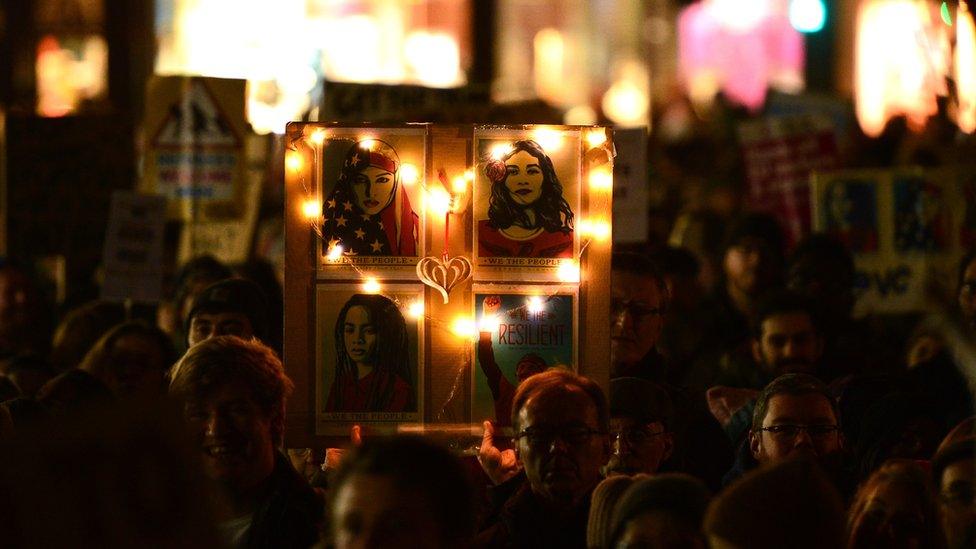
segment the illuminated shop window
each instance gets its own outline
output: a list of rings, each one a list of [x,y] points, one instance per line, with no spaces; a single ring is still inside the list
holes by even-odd
[[[155,72],[164,75],[197,75],[248,79],[248,119],[258,133],[282,132],[287,121],[294,120],[311,107],[320,79],[349,82],[420,85],[434,87],[452,87],[465,84],[465,69],[470,65],[469,0],[157,0],[156,32],[159,46]]]
[[[108,48],[104,35],[104,8],[102,0],[36,0],[33,12],[36,31],[35,66],[36,110],[40,116],[58,117],[96,108],[107,98]]]

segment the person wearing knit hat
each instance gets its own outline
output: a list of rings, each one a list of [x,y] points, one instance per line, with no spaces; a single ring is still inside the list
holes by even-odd
[[[611,379],[610,394],[611,438],[613,453],[605,469],[608,476],[618,474],[630,475],[638,473],[654,474],[670,456],[673,448],[673,438],[670,426],[673,410],[672,402],[664,388],[653,382],[633,376]]]
[[[615,507],[611,524],[610,537],[606,547],[683,547],[704,549],[706,545],[702,530],[702,520],[710,498],[710,493],[701,481],[691,476],[677,473],[671,473],[652,477],[639,477],[623,494]]]
[[[267,300],[262,290],[254,283],[246,279],[232,278],[215,283],[205,289],[194,301],[186,320],[187,344],[191,346],[217,335],[233,335],[246,339],[254,337],[266,342],[268,335],[268,309]]]

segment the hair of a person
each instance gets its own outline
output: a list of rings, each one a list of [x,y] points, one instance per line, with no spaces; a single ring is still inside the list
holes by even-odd
[[[539,144],[531,140],[520,140],[513,143],[510,151],[499,159],[489,161],[485,173],[490,173],[494,163],[505,162],[519,152],[526,152],[537,160],[543,176],[543,180],[539,198],[531,206],[535,214],[535,227],[540,227],[549,232],[560,232],[568,235],[573,229],[574,214],[569,204],[563,196],[563,188],[558,178],[552,161]],[[506,169],[499,179],[488,178],[492,182],[488,210],[488,224],[495,229],[505,229],[513,225],[517,225],[527,228],[534,228],[524,207],[515,202],[505,184],[509,174]]]
[[[118,342],[125,337],[136,337],[149,342],[156,347],[164,367],[164,373],[169,370],[178,358],[174,345],[168,336],[157,327],[141,321],[130,321],[118,325],[108,331],[97,341],[79,364],[78,368],[88,372],[103,381],[113,376],[118,365],[113,363],[113,352]]]
[[[768,411],[770,399],[778,395],[801,396],[811,394],[821,395],[827,400],[839,424],[841,419],[839,415],[838,406],[825,383],[812,375],[801,373],[788,373],[778,377],[765,386],[757,398],[753,415],[751,428],[753,432],[758,432],[761,428]]]
[[[587,527],[587,548],[607,548],[614,547],[612,542],[613,528],[613,516],[622,496],[633,483],[644,478],[649,478],[648,475],[640,474],[634,476],[618,475],[609,477],[600,482],[592,492]]]
[[[62,373],[47,382],[37,393],[36,399],[48,409],[53,417],[58,418],[72,417],[84,412],[109,407],[115,402],[115,398],[110,389],[99,379],[85,371],[76,368]]]
[[[283,437],[286,402],[294,388],[294,384],[286,374],[281,361],[272,349],[255,339],[245,340],[235,336],[216,336],[195,344],[171,370],[170,394],[180,402],[202,402],[220,388],[233,383],[242,383],[249,389],[252,399],[259,408],[272,422],[272,433],[274,444],[280,445]]]
[[[208,285],[221,280],[231,277],[233,273],[230,268],[212,256],[208,254],[194,257],[180,268],[176,276],[173,294],[173,302],[179,306],[188,296],[194,285],[200,282],[204,282]]]
[[[735,547],[755,549],[777,549],[783,547],[802,549],[833,549],[844,546],[845,534],[845,518],[842,498],[825,473],[811,460],[788,460],[751,471],[727,487],[713,499],[707,509],[703,523],[703,530],[709,538],[718,538]]]
[[[367,399],[367,410],[386,410],[394,396],[396,376],[412,387],[413,383],[410,366],[409,339],[405,319],[396,304],[387,297],[376,294],[355,294],[344,305],[337,316],[334,332],[336,359],[335,387],[343,387],[345,383],[354,382],[359,379],[356,362],[349,356],[345,344],[344,329],[347,314],[352,307],[362,307],[367,313],[369,321],[376,333],[376,341],[373,352],[374,371],[388,374],[377,379],[383,383],[373,384],[372,392]],[[342,409],[342,391],[335,391],[337,409]],[[412,410],[416,406],[412,390],[407,405],[407,410]]]
[[[751,320],[752,335],[757,340],[761,340],[763,333],[763,323],[768,319],[775,316],[793,313],[802,313],[807,315],[815,331],[819,334],[820,330],[819,321],[808,299],[800,293],[786,289],[778,288],[764,293],[757,302],[755,312]]]
[[[104,547],[203,548],[221,546],[214,507],[205,477],[198,464],[199,448],[193,448],[180,422],[178,412],[159,403],[145,409],[133,402],[106,409],[58,418],[53,422],[44,420],[42,410],[31,410],[37,422],[14,418],[16,431],[10,440],[0,440],[0,535],[5,547]]]
[[[581,393],[589,397],[595,408],[600,429],[605,433],[609,428],[609,407],[607,399],[603,391],[596,382],[566,369],[558,368],[550,368],[544,372],[531,376],[520,384],[513,398],[511,423],[517,431],[520,429],[519,418],[520,411],[530,400],[538,398],[561,398],[565,395],[575,393]]]
[[[257,283],[245,278],[226,278],[208,286],[194,299],[193,303],[184,320],[184,331],[189,339],[193,318],[200,313],[212,314],[230,312],[240,313],[247,317],[255,337],[265,341],[269,333],[269,306],[267,298],[263,290]]]
[[[958,266],[956,290],[958,292],[963,283],[966,269],[976,258],[976,249],[971,249],[961,259]]]
[[[937,488],[941,482],[942,475],[949,466],[960,461],[966,461],[971,463],[976,460],[976,437],[970,437],[970,438],[959,440],[944,447],[939,449],[932,460],[931,465],[932,478]]]
[[[785,251],[785,238],[781,227],[776,218],[769,214],[761,212],[747,212],[732,220],[728,227],[725,236],[723,248],[726,252],[730,248],[740,244],[745,239],[755,239],[766,243],[771,254],[771,258],[779,262],[783,262]]]
[[[656,250],[650,254],[651,261],[658,266],[660,271],[666,275],[674,275],[684,278],[698,278],[701,268],[701,263],[694,253],[686,248],[674,246],[665,246]]]
[[[852,285],[855,272],[855,267],[853,255],[847,247],[836,237],[826,233],[812,233],[799,241],[790,256],[788,262],[790,266],[809,256],[815,257],[819,263],[835,271],[840,270]]]
[[[51,364],[59,373],[78,366],[88,352],[98,339],[114,326],[125,321],[125,311],[122,304],[98,300],[87,303],[68,312],[58,325],[54,333],[50,358]]]
[[[655,262],[646,254],[631,252],[613,252],[611,258],[611,271],[630,274],[652,280],[657,287],[661,295],[661,308],[663,312],[667,312],[671,298],[664,274]]]
[[[357,475],[384,477],[390,479],[396,490],[415,504],[427,509],[440,527],[440,540],[443,547],[466,546],[474,531],[475,499],[471,484],[459,460],[446,449],[420,437],[402,435],[391,437],[370,437],[344,458],[331,484],[330,496],[333,500],[330,509],[336,509],[335,500],[344,485]]]
[[[619,501],[613,516],[610,542],[605,547],[614,547],[626,528],[628,522],[647,512],[656,511],[667,513],[671,520],[690,530],[701,533],[703,520],[711,495],[705,485],[698,479],[682,473],[667,473],[639,479],[630,485]]]
[[[617,377],[610,380],[609,403],[611,418],[631,418],[640,423],[648,424],[659,421],[667,431],[671,431],[674,420],[674,408],[672,400],[662,385],[646,379],[634,377]]]
[[[866,508],[872,495],[880,485],[884,484],[901,486],[909,491],[910,499],[918,505],[922,514],[925,537],[919,546],[936,549],[946,546],[940,518],[936,490],[929,474],[917,463],[911,460],[893,459],[885,462],[869,476],[865,482],[860,485],[849,508],[847,524],[849,532]]]

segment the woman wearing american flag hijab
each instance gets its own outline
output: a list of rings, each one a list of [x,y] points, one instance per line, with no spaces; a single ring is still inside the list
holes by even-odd
[[[396,151],[386,142],[371,139],[357,142],[347,152],[334,190],[324,204],[325,220],[323,230],[324,244],[326,254],[338,245],[348,255],[399,256],[416,256],[419,218],[412,208],[407,194],[400,183],[400,162]]]

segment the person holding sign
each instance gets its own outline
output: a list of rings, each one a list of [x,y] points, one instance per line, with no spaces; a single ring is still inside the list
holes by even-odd
[[[326,406],[328,412],[402,412],[415,410],[416,405],[411,380],[409,344],[405,320],[395,303],[382,295],[356,294],[349,299],[338,314],[335,326],[336,369]]]
[[[419,218],[412,208],[407,194],[400,183],[400,159],[392,146],[380,140],[364,140],[354,144],[346,154],[335,189],[325,202],[323,236],[327,252],[339,245],[347,255],[394,256],[417,256]]]
[[[557,176],[552,161],[535,141],[520,140],[504,155],[487,163],[485,173],[492,186],[486,219],[478,222],[479,255],[489,257],[566,258],[573,256],[573,225],[574,213],[563,195],[563,188]]]

